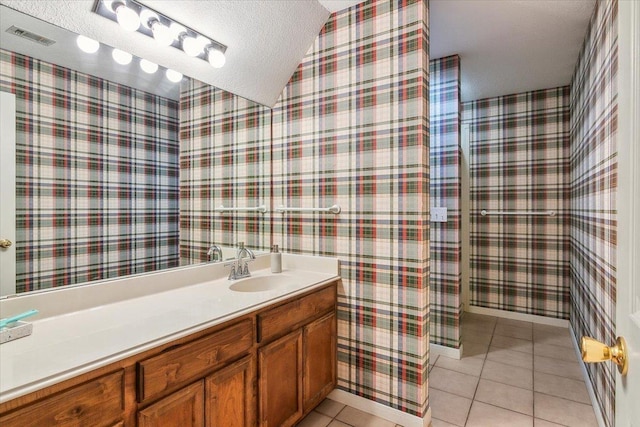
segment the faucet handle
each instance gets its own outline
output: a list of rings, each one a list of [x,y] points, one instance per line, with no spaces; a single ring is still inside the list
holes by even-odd
[[[237,277],[237,272],[236,267],[237,267],[238,271],[241,271],[241,266],[237,266],[235,261],[233,262],[224,264],[225,268],[227,266],[231,266],[230,272],[229,273],[228,280],[235,280]]]
[[[245,259],[244,265],[240,267],[241,272],[244,277],[248,277],[251,276],[248,265],[249,263],[250,262],[254,260],[250,259],[247,259],[246,261]]]

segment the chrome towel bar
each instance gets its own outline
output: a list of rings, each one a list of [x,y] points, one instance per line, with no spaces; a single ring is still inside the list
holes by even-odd
[[[266,213],[267,209],[265,205],[263,205],[252,207],[226,207],[222,205],[221,205],[214,210],[217,212],[255,212]]]
[[[337,214],[341,213],[341,207],[337,203],[327,208],[314,207],[310,208],[292,207],[286,207],[281,205],[274,210],[281,213],[290,212],[323,212]]]
[[[491,211],[483,210],[480,212],[482,216],[493,215],[511,215],[534,216],[552,216],[550,217],[556,216],[556,211],[551,210],[547,211]]]

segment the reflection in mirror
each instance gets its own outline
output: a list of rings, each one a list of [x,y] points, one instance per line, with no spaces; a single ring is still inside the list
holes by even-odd
[[[243,212],[225,213],[216,213],[215,208],[221,206],[230,207],[269,206],[271,193],[271,109],[192,79],[182,84],[180,115],[180,258],[183,265],[203,260],[212,241],[229,246],[237,242],[244,242],[248,248],[267,250],[270,246],[270,213]]]
[[[24,292],[82,283],[207,261],[207,249],[213,243],[229,246],[241,240],[254,249],[268,248],[268,215],[245,213],[220,215],[214,212],[216,205],[241,206],[268,202],[270,127],[270,109],[185,77],[180,85],[169,86],[165,76],[154,77],[140,70],[137,57],[127,66],[103,65],[105,60],[80,51],[75,44],[76,35],[14,11],[8,23],[6,8],[2,7],[2,23],[0,43],[0,90],[16,94],[16,291]],[[47,38],[47,25],[55,32],[57,43],[62,43],[59,32],[67,32],[66,39],[75,41],[61,48],[62,53],[43,59],[38,53],[48,48],[5,32],[12,24]],[[110,55],[110,49],[102,44],[96,55]],[[78,70],[89,63],[95,72]],[[108,69],[117,71],[107,76],[97,76]]]
[[[2,89],[16,94],[16,291],[23,292],[90,281],[178,266],[178,102],[3,49],[0,53],[2,72]]]

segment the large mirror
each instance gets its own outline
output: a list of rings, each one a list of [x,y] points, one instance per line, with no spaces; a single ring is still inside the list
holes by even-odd
[[[124,65],[114,62],[111,48],[101,44],[95,54],[80,51],[73,33],[0,5],[0,91],[15,94],[15,135],[16,169],[14,177],[1,176],[0,185],[15,185],[15,243],[8,249],[0,249],[0,256],[15,255],[15,293],[36,291],[176,267],[207,261],[207,249],[213,244],[228,246],[244,240],[249,248],[268,248],[268,215],[256,212],[220,213],[215,208],[268,205],[271,129],[271,109],[186,77],[178,83],[169,82],[162,67],[153,75],[141,70],[139,57]]]

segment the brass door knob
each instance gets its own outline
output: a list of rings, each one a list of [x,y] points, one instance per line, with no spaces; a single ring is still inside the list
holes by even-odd
[[[581,340],[581,350],[582,360],[587,363],[596,363],[611,360],[618,366],[618,370],[623,376],[626,375],[628,368],[628,359],[626,343],[623,337],[617,337],[615,345],[610,347],[592,338],[583,336]]]
[[[6,239],[0,239],[0,248],[9,248],[12,244],[12,242],[10,240]]]

